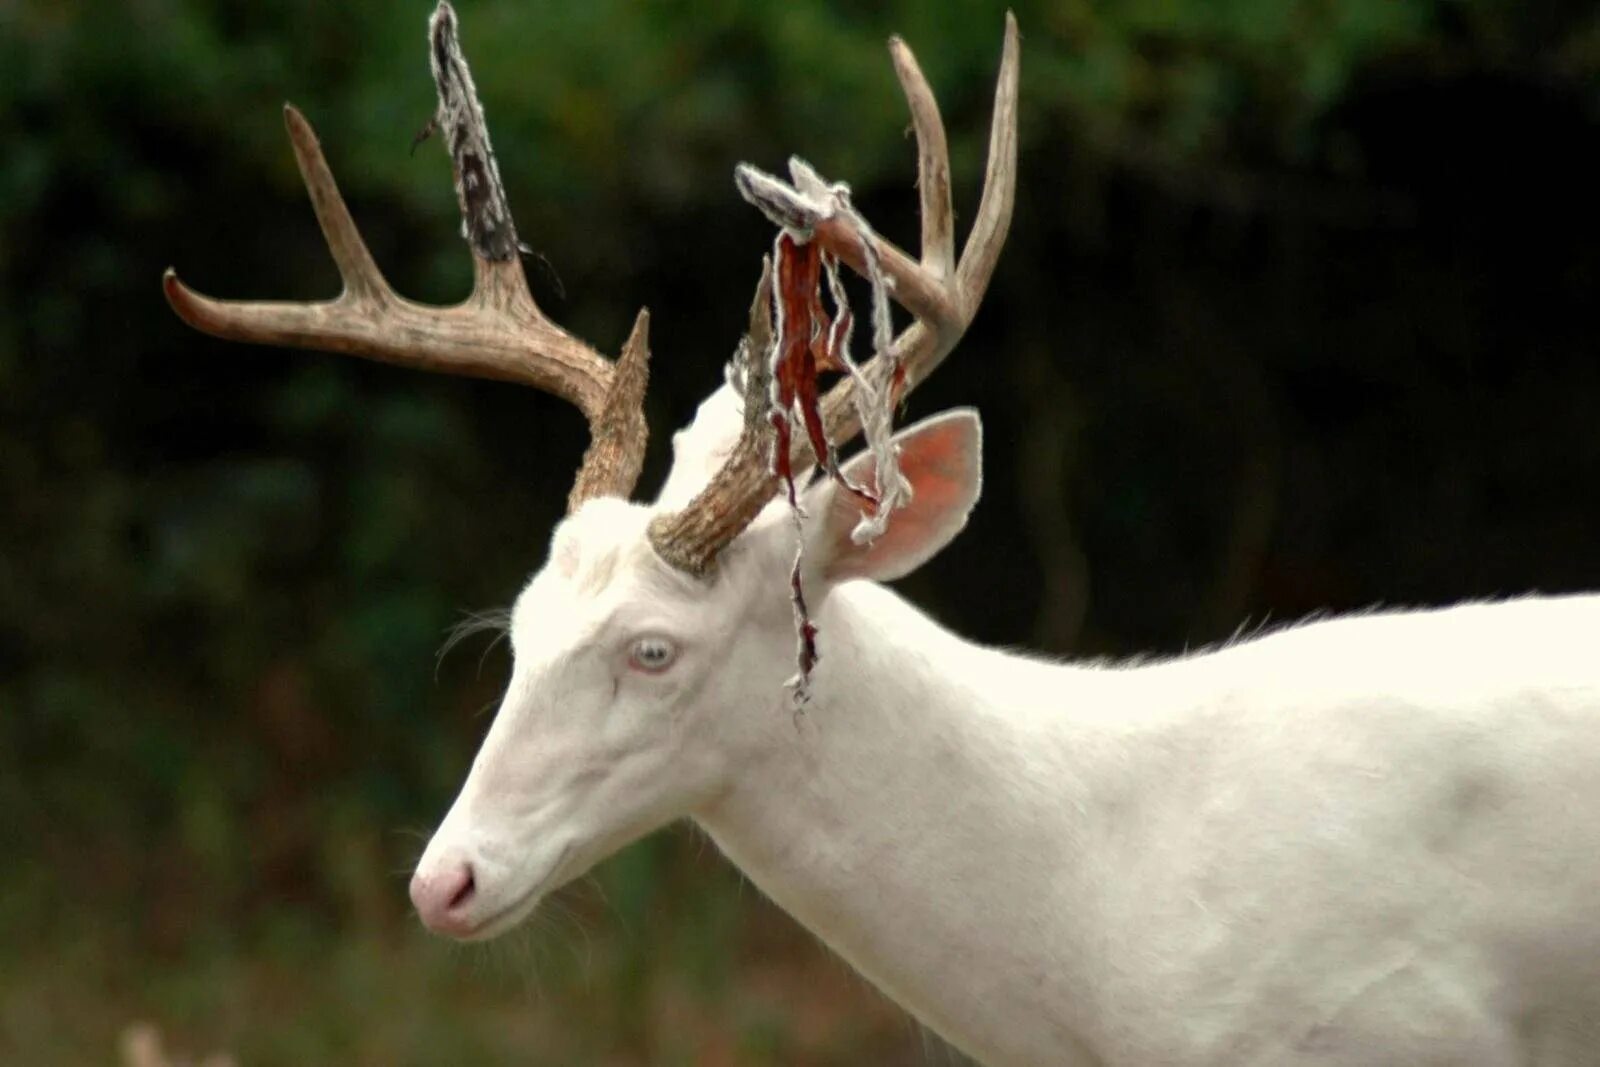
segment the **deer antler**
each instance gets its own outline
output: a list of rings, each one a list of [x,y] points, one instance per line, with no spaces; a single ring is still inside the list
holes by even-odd
[[[917,140],[922,239],[920,262],[861,226],[852,213],[818,209],[818,192],[830,192],[806,165],[792,161],[793,186],[743,166],[736,175],[742,193],[788,231],[798,233],[866,277],[880,270],[895,298],[916,320],[862,370],[869,381],[884,358],[900,371],[900,398],[927,377],[952,350],[973,318],[991,278],[1010,223],[1016,178],[1016,119],[1019,47],[1016,19],[1008,12],[994,107],[985,184],[976,218],[958,264],[955,259],[947,143],[937,104],[910,48],[897,36],[890,41],[891,56],[910,109]],[[652,544],[662,558],[682,571],[702,576],[711,570],[720,551],[742,532],[779,490],[769,445],[770,427],[747,419],[746,428],[723,467],[683,510],[658,516],[649,527]],[[847,443],[862,427],[853,396],[858,381],[853,376],[840,381],[820,402],[824,436],[834,446]],[[791,455],[792,470],[808,466],[814,456],[803,435]]]
[[[220,301],[200,294],[184,285],[169,267],[162,282],[175,313],[191,326],[222,339],[320,349],[421,369],[525,383],[574,403],[590,422],[591,442],[568,500],[569,512],[596,495],[628,496],[637,480],[648,435],[641,406],[648,377],[648,311],[641,310],[615,364],[547,318],[532,298],[518,257],[521,251],[470,72],[459,48],[456,14],[448,2],[441,0],[430,22],[430,57],[439,97],[437,120],[451,153],[465,232],[474,260],[474,290],[467,300],[453,308],[423,305],[398,296],[382,276],[346,207],[311,126],[295,107],[284,107],[287,131],[318,220],[345,287],[335,300],[317,303]]]

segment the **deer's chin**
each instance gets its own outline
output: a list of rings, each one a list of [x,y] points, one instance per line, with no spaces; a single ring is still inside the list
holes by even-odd
[[[554,861],[527,886],[498,903],[488,900],[482,915],[469,916],[466,922],[455,928],[441,931],[455,940],[463,942],[482,942],[491,940],[509,932],[531,916],[545,896],[562,885],[572,877],[569,866],[574,853],[574,842],[570,841],[556,854]]]
[[[482,942],[494,939],[518,926],[535,911],[545,894],[541,887],[526,893],[501,910],[493,912],[480,920],[474,920],[472,925],[446,932],[452,939],[463,942]]]

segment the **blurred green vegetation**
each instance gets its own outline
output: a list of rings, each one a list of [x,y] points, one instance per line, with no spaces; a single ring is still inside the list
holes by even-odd
[[[464,772],[506,667],[502,650],[477,646],[435,663],[444,632],[466,610],[506,604],[539,561],[584,439],[580,420],[554,400],[505,386],[431,378],[305,353],[232,348],[182,329],[157,291],[165,265],[216,295],[314,298],[337,288],[278,123],[285,97],[310,117],[379,262],[405,294],[448,302],[469,285],[443,151],[406,149],[431,112],[422,4],[20,0],[0,9],[0,856],[0,1060],[31,1064],[107,1062],[123,1024],[145,1018],[248,1063],[917,1063],[943,1053],[739,880],[691,831],[658,835],[611,860],[509,948],[461,950],[421,936],[407,911],[404,873]],[[1600,585],[1600,445],[1595,300],[1600,288],[1600,8],[1571,0],[1059,0],[1015,5],[1024,34],[1022,172],[1017,224],[988,305],[958,357],[916,406],[978,402],[988,419],[988,495],[968,535],[905,587],[913,597],[973,636],[1069,653],[1164,651],[1222,638],[1246,620],[1331,608]],[[870,219],[904,242],[916,233],[905,115],[881,43],[893,31],[911,42],[944,104],[961,213],[975,202],[1003,9],[996,3],[461,2],[463,31],[543,305],[572,330],[613,352],[641,303],[654,311],[651,480],[663,473],[668,429],[684,422],[732,349],[769,231],[731,192],[731,165],[799,153],[851,184]]]

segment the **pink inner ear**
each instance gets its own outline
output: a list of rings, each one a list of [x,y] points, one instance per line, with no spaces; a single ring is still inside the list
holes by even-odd
[[[904,575],[938,552],[965,524],[966,518],[979,492],[979,423],[971,411],[940,415],[906,432],[899,440],[901,471],[913,488],[913,500],[891,516],[885,533],[869,545],[855,545],[850,535],[861,514],[860,504],[847,493],[836,491],[827,521],[830,558],[823,571],[830,580],[857,578],[888,580]],[[859,482],[876,473],[870,453],[861,455],[846,467],[846,477]]]
[[[937,426],[918,437],[915,448],[902,456],[902,471],[913,486],[917,497],[907,511],[916,510],[926,493],[926,505],[941,513],[955,504],[965,489],[964,476],[971,468],[972,435],[961,422],[953,422]]]

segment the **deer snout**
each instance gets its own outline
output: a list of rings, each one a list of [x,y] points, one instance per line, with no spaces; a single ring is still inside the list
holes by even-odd
[[[415,873],[410,883],[410,897],[422,921],[430,930],[452,937],[465,937],[473,932],[474,926],[471,914],[477,886],[472,864],[464,858],[453,858],[420,867]]]

